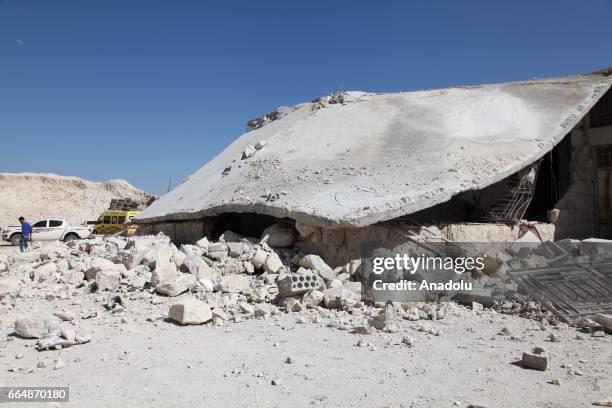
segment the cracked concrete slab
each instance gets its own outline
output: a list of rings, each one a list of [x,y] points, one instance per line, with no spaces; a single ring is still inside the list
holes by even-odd
[[[301,222],[324,227],[359,227],[409,214],[448,200],[458,193],[491,185],[539,159],[568,133],[611,86],[612,77],[597,73],[567,77],[403,93],[378,93],[347,92],[339,101],[330,98],[297,105],[274,116],[274,120],[244,134],[194,174],[139,215],[135,221],[143,223],[193,219],[230,212],[251,212],[292,218]]]

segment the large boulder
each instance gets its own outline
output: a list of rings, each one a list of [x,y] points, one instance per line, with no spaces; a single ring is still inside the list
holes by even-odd
[[[170,306],[168,317],[172,320],[184,325],[193,325],[202,324],[212,320],[212,311],[209,305],[194,298],[188,297],[179,300]]]

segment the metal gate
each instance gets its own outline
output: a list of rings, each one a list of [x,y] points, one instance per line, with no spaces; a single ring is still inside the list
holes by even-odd
[[[555,314],[566,321],[577,317],[599,313],[612,314],[612,263],[594,264],[576,264],[552,267],[537,268],[511,272],[509,273],[519,282],[519,289],[523,290],[539,301]]]

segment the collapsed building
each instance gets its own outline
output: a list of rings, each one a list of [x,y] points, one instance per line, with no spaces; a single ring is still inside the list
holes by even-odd
[[[567,238],[612,237],[612,90],[612,68],[594,73],[565,77],[414,92],[386,93],[347,92],[334,94],[291,107],[284,107],[247,123],[250,129],[207,164],[135,218],[141,234],[165,233],[178,243],[192,243],[205,236],[215,239],[228,229],[245,236],[259,237],[266,228],[276,224],[292,232],[303,251],[321,254],[330,264],[339,265],[359,257],[361,243],[371,239],[396,241],[435,240],[476,242],[516,240],[528,229],[543,240]]]

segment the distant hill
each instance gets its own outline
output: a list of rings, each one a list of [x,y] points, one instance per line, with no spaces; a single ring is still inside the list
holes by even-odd
[[[94,182],[75,177],[71,177],[40,173],[0,173],[0,229],[10,225],[18,225],[18,216],[23,216],[31,222],[45,218],[53,218],[66,219],[70,222],[76,224],[84,221],[97,219],[101,212],[108,208],[112,198],[130,198],[144,205],[153,197],[121,179],[116,179],[103,182]]]

